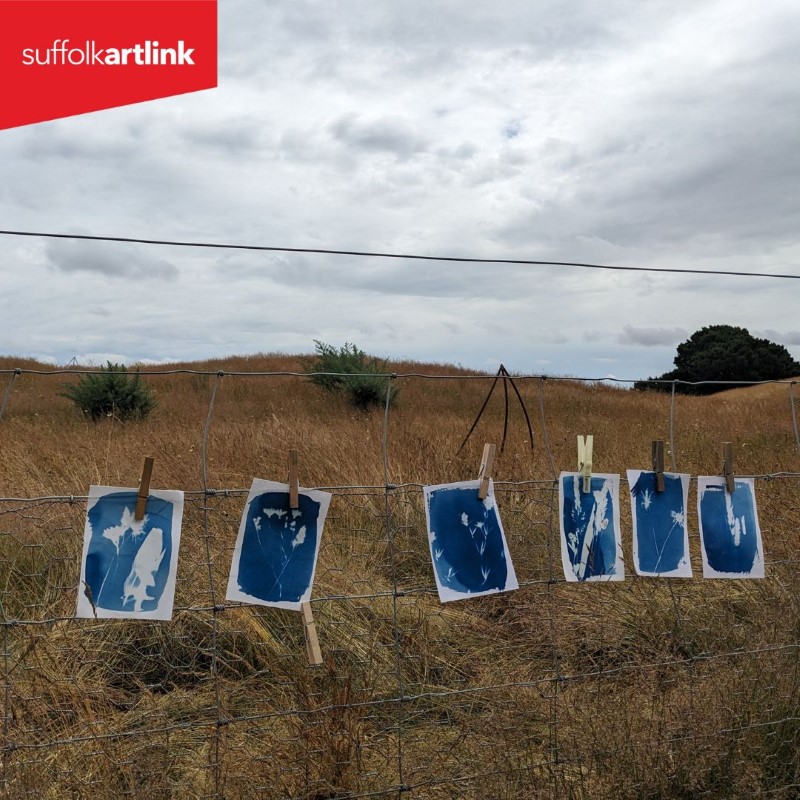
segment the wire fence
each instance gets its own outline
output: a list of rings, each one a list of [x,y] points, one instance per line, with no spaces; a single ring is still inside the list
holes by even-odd
[[[209,485],[209,450],[221,373],[207,372],[213,383],[198,446],[202,487],[186,491],[175,610],[172,622],[73,619],[87,497],[72,495],[0,497],[0,611],[2,615],[3,707],[1,785],[7,797],[238,798],[580,798],[797,797],[800,790],[800,603],[797,590],[800,559],[800,471],[782,470],[755,475],[764,538],[766,579],[758,581],[703,581],[699,576],[699,544],[692,535],[693,580],[638,578],[629,566],[622,584],[566,584],[561,570],[556,459],[547,440],[548,419],[540,391],[540,424],[547,476],[495,482],[496,495],[520,590],[446,605],[438,602],[430,560],[420,482],[392,481],[391,408],[386,404],[379,447],[384,484],[323,487],[333,495],[319,556],[312,604],[324,657],[321,668],[306,663],[303,626],[297,613],[226,602],[223,595],[247,488]],[[675,392],[669,398],[670,453],[676,462]],[[788,383],[793,437],[800,452],[793,384]],[[6,411],[15,378],[25,371],[11,371],[1,410]],[[622,490],[623,532],[630,528]]]

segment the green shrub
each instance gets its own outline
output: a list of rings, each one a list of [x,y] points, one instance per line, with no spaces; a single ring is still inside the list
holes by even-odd
[[[315,339],[316,357],[306,365],[306,373],[322,373],[310,375],[310,381],[329,392],[345,394],[352,405],[363,410],[376,406],[383,406],[386,402],[388,362],[369,357],[354,344],[346,343],[340,349]],[[397,391],[392,387],[390,397],[390,405],[396,402]]]
[[[83,375],[77,384],[66,386],[61,395],[71,400],[80,410],[94,421],[112,415],[121,420],[142,420],[156,407],[156,402],[149,387],[143,382],[138,372],[130,375],[124,365],[109,362],[106,367],[101,367],[99,372]]]

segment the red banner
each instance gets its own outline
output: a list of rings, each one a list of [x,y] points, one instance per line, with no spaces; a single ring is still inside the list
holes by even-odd
[[[0,129],[8,128],[217,87],[217,0],[0,0]]]

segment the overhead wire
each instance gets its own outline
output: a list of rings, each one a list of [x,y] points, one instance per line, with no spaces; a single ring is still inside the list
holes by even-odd
[[[800,274],[780,273],[769,273],[729,270],[705,270],[690,268],[616,265],[574,261],[562,261],[538,259],[516,259],[500,257],[476,257],[431,255],[375,251],[255,245],[227,243],[141,238],[137,237],[107,236],[12,230],[0,230],[0,235],[41,238],[60,239],[181,247],[318,255],[326,255],[438,262],[478,264],[501,264],[519,266],[553,266],[600,270],[721,276],[727,276],[800,280]]]

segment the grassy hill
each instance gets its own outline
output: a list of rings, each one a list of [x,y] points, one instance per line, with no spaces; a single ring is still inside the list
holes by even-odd
[[[213,362],[159,366],[158,371],[195,371],[147,376],[159,405],[145,423],[87,422],[59,392],[76,377],[33,362],[0,357],[0,369],[42,370],[17,376],[0,427],[0,594],[4,623],[4,758],[1,782],[8,797],[114,797],[336,798],[353,797],[482,798],[795,797],[800,778],[800,602],[797,594],[800,539],[800,477],[800,462],[786,384],[676,400],[673,424],[676,467],[693,475],[720,473],[722,441],[734,442],[737,474],[776,476],[756,481],[767,574],[763,581],[702,581],[694,494],[688,510],[694,579],[654,580],[632,576],[629,507],[623,482],[621,505],[626,582],[567,586],[561,572],[554,474],[576,468],[576,434],[594,434],[594,471],[617,473],[648,467],[651,439],[670,439],[670,396],[572,381],[525,379],[518,384],[535,430],[533,448],[512,391],[507,445],[495,462],[498,503],[521,588],[518,592],[442,605],[435,593],[419,485],[475,478],[484,441],[501,442],[504,412],[500,386],[467,447],[458,451],[492,381],[451,365],[391,364],[394,372],[446,378],[399,377],[400,403],[390,411],[384,452],[384,413],[357,411],[298,376],[252,374],[302,372],[302,358],[258,354]],[[187,492],[174,619],[171,623],[73,620],[86,504],[88,485],[136,486],[144,455],[155,456],[154,486]],[[313,602],[324,659],[322,668],[307,666],[300,615],[275,609],[237,606],[223,600],[231,556],[247,489],[254,476],[284,481],[291,447],[299,449],[301,485],[330,487],[334,495],[320,553]],[[11,378],[0,373],[0,398]]]

